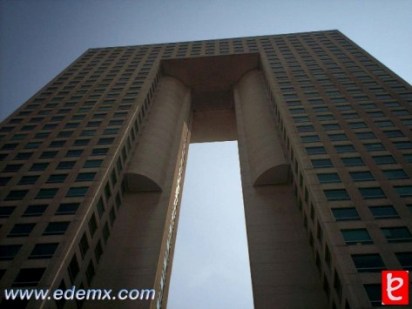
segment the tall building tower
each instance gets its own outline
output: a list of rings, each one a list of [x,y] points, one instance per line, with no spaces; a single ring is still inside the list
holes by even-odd
[[[101,288],[114,289],[154,288],[157,296],[151,301],[58,301],[52,300],[8,301],[3,298],[2,304],[32,308],[166,308],[170,276],[188,144],[209,141],[238,140],[251,273],[255,308],[369,308],[380,305],[380,270],[385,269],[412,269],[412,89],[409,85],[338,31],[323,31],[306,33],[136,46],[90,49],[6,119],[0,126],[0,212],[1,216],[0,263],[1,288]]]

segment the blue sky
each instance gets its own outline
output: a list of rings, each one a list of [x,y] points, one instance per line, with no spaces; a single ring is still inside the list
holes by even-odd
[[[93,47],[131,45],[274,34],[333,29],[338,29],[407,81],[412,83],[412,24],[410,14],[412,10],[412,1],[408,0],[273,0],[269,1],[219,0],[198,1],[192,0],[159,1],[105,0],[0,0],[0,120],[2,120],[55,76],[87,49]],[[228,308],[228,301],[231,308],[247,308],[251,307],[247,273],[242,280],[235,277],[235,272],[228,280],[235,278],[240,284],[230,285],[226,279],[217,279],[209,274],[226,273],[225,261],[213,262],[217,269],[200,268],[201,273],[197,274],[184,262],[200,259],[201,255],[206,255],[205,265],[219,253],[201,254],[198,247],[180,247],[178,238],[178,250],[182,253],[194,252],[195,256],[176,259],[175,269],[182,269],[182,277],[177,279],[180,290],[171,295],[170,308],[194,308],[188,305],[189,297],[195,297],[194,291],[200,292],[197,297],[206,308]],[[216,223],[213,236],[231,232],[216,224],[224,218],[231,218],[231,230],[238,231],[242,226],[241,217],[234,218],[235,208],[224,207],[218,212],[210,210],[209,214],[201,215],[210,219],[196,224],[198,231],[193,232],[194,216],[200,216],[200,205],[196,214],[187,214],[189,228],[185,225],[183,212],[178,234],[182,244],[197,245],[200,233],[207,233],[210,222]],[[213,150],[220,149],[221,153],[209,165],[216,165],[218,157],[232,158],[237,156],[236,143],[231,146],[195,145],[191,147],[189,161],[206,160],[200,155],[208,153],[211,158]],[[208,295],[210,286],[235,288],[233,292],[226,290],[223,294],[236,296],[239,303],[235,304],[220,294]],[[239,192],[233,194],[234,201],[229,201],[229,196],[220,197],[214,195],[215,201],[210,201],[208,205],[224,200],[226,205],[234,206],[238,205]],[[235,259],[243,263],[248,251],[244,251],[245,241],[240,240],[237,248],[231,251],[241,250],[245,256]],[[194,183],[206,178],[207,173],[194,168]],[[200,198],[195,189],[192,197],[184,195],[190,205],[197,203]],[[232,177],[226,182],[234,183],[239,171],[233,166]],[[234,270],[247,269],[247,264],[232,265]],[[211,280],[201,286],[199,281],[206,276]],[[210,248],[219,244],[214,241],[208,240]],[[197,288],[188,292],[189,284]],[[222,238],[220,245],[226,242]],[[204,146],[209,148],[197,150]],[[226,168],[224,175],[229,174]]]

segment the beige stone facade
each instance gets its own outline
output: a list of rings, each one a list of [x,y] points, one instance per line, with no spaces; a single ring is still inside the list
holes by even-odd
[[[3,122],[0,128],[0,205],[1,215],[0,264],[1,288],[37,287],[54,289],[72,287],[118,289],[129,288],[155,288],[157,297],[151,302],[122,301],[41,301],[19,302],[21,308],[166,308],[188,143],[230,140],[238,140],[251,275],[255,308],[371,308],[380,304],[380,269],[412,269],[412,137],[412,87],[336,30],[294,34],[136,46],[90,49]]]

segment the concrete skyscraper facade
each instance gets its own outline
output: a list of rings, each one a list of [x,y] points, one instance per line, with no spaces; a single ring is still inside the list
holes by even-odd
[[[251,274],[255,308],[370,308],[380,304],[380,269],[412,269],[412,89],[409,85],[338,31],[321,31],[304,33],[149,45],[90,49],[5,120],[0,126],[0,236],[0,266],[1,288],[33,287],[54,289],[71,287],[120,289],[155,288],[157,297],[152,301],[34,301],[18,303],[29,308],[97,308],[112,307],[165,308],[166,304],[188,145],[192,143],[231,140],[238,141]]]

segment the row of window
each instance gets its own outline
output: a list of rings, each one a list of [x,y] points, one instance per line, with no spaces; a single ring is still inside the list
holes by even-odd
[[[40,189],[39,189],[36,196],[35,195],[35,199],[50,199],[54,198],[57,194],[59,188],[42,188]],[[68,197],[84,197],[87,193],[89,188],[87,187],[73,187],[69,188],[65,196]],[[17,200],[22,200],[26,195],[29,191],[30,190],[11,190],[8,194],[5,199],[6,201]]]
[[[350,197],[346,190],[347,189],[325,189],[323,191],[328,201],[339,201],[350,200]],[[358,188],[359,191],[364,199],[379,199],[386,198],[384,191],[379,187],[368,187],[364,188]],[[403,198],[412,197],[412,185],[406,185],[402,186],[393,186],[394,190],[398,193],[399,197]]]
[[[66,141],[67,140],[56,140],[49,143],[48,148],[58,148],[65,147]],[[96,144],[99,145],[111,145],[114,141],[115,138],[111,137],[113,138],[99,138]],[[29,142],[24,145],[23,149],[37,149],[41,147],[42,142]],[[91,140],[89,139],[78,139],[73,142],[72,146],[84,146],[88,145]],[[17,148],[18,144],[16,143],[5,143],[0,150],[13,150]]]
[[[359,228],[355,229],[345,229],[341,230],[342,235],[344,240],[347,245],[362,244],[372,244],[373,242],[366,228]],[[412,242],[412,235],[408,228],[403,226],[398,227],[388,227],[380,229],[383,234],[388,242],[392,243],[401,242]]]
[[[377,139],[376,135],[373,132],[369,131],[366,131],[362,132],[355,132],[355,137],[356,135],[357,139],[362,140]],[[348,136],[344,133],[330,133],[332,134],[327,134],[329,141],[345,141],[349,140]],[[303,135],[302,134],[301,139],[303,143],[313,143],[320,142],[320,136],[316,134],[317,135]],[[401,130],[387,130],[382,132],[389,138],[405,137],[405,136]]]
[[[58,243],[40,243],[35,245],[29,256],[29,259],[44,259],[51,258],[55,252],[58,246]],[[18,253],[22,246],[23,245],[17,244],[11,245],[0,245],[0,261],[5,260],[12,260]]]
[[[388,169],[381,171],[386,179],[390,180],[405,179],[409,179],[408,174],[402,169]],[[354,171],[349,173],[350,177],[351,177],[352,181],[356,182],[369,181],[373,181],[376,179],[370,171]],[[332,172],[330,173],[318,173],[317,176],[320,184],[331,183],[340,183],[342,182],[337,172]]]
[[[32,217],[39,216],[43,215],[48,207],[48,204],[35,204],[31,205],[28,205],[24,212],[22,216],[25,217]],[[61,203],[57,209],[54,215],[74,215],[79,207],[80,203]],[[16,208],[16,206],[4,206],[0,208],[0,218],[7,218],[12,215]]]
[[[353,144],[345,144],[343,145],[334,145],[334,148],[337,153],[356,153],[357,151]],[[366,151],[370,152],[381,151],[385,151],[386,149],[382,143],[377,142],[375,143],[367,143],[363,144]],[[327,154],[325,147],[321,146],[312,146],[308,147],[305,147],[306,152],[308,155],[312,155]],[[401,150],[408,149],[412,149],[412,142],[406,141],[401,141],[397,142],[393,142],[396,148]]]
[[[30,235],[36,224],[34,223],[20,223],[14,225],[8,234],[7,237],[26,237]],[[60,221],[56,222],[50,222],[45,229],[42,234],[43,235],[63,235],[66,231],[70,223],[70,222],[63,221]]]
[[[340,159],[345,167],[350,167],[365,166],[365,164],[361,157],[347,157],[343,158],[340,158]],[[316,168],[330,168],[335,167],[330,159],[312,159],[311,162],[313,167]],[[382,164],[391,164],[393,163],[392,156],[382,155],[380,156],[373,156],[373,158],[378,165]],[[406,160],[408,163],[412,163],[412,153],[403,155]]]
[[[396,210],[393,206],[389,205],[383,205],[379,206],[370,206],[368,207],[375,219],[379,219],[400,218]],[[332,208],[332,213],[336,221],[359,220],[361,219],[355,207],[342,207],[340,208]],[[412,213],[412,204],[406,205]]]
[[[353,254],[352,259],[356,268],[360,272],[379,272],[386,269],[385,265],[379,253],[371,253],[369,254]],[[395,252],[395,256],[396,256],[400,264],[404,270],[412,270],[412,252]]]

